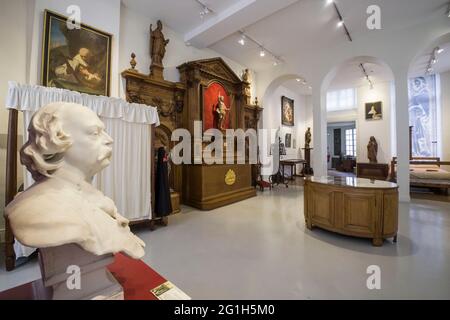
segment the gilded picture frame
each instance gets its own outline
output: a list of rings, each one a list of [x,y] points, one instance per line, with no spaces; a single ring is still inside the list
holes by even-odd
[[[42,85],[76,91],[88,94],[110,96],[111,60],[111,47],[112,35],[82,23],[79,24],[79,28],[67,24],[68,18],[64,16],[48,10],[44,10],[44,25],[42,41],[42,54],[41,75]]]

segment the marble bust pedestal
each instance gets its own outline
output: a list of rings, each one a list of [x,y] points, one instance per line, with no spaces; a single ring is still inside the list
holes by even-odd
[[[84,250],[76,244],[67,244],[61,246],[39,249],[39,259],[42,277],[44,284],[48,289],[48,299],[57,300],[124,300],[123,289],[106,267],[115,261],[113,254],[107,254],[98,256]]]

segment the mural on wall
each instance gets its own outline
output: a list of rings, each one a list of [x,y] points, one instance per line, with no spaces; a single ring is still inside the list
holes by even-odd
[[[382,112],[382,102],[371,102],[365,104],[365,116],[366,120],[382,120],[383,115]]]
[[[437,115],[436,92],[436,75],[431,75],[429,76],[419,77],[413,78],[409,80],[409,122],[412,127],[412,155],[415,157],[437,157],[437,148],[436,144],[437,136]]]
[[[205,131],[209,129],[214,128],[221,130],[231,129],[230,122],[230,116],[231,108],[230,103],[231,99],[223,86],[217,82],[213,82],[204,90],[203,99],[203,128]]]
[[[50,11],[46,10],[44,16],[44,25],[42,67],[42,85],[66,89],[91,94],[108,96],[110,83],[111,35],[80,23],[80,28],[68,29],[66,22],[68,18]]]
[[[289,126],[294,126],[294,100],[288,98],[284,96],[282,96],[281,107],[281,111],[282,125]]]

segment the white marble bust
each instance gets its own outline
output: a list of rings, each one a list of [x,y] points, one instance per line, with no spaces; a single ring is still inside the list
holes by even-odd
[[[35,113],[29,125],[29,139],[21,150],[21,161],[32,174],[36,182],[24,192],[19,194],[6,208],[6,215],[17,240],[27,246],[39,248],[53,247],[73,243],[77,244],[87,251],[97,255],[122,252],[134,258],[144,257],[144,242],[132,233],[128,225],[129,221],[118,213],[113,201],[91,185],[93,176],[109,165],[112,152],[112,139],[104,130],[104,125],[95,113],[86,107],[78,104],[61,102],[47,105]]]

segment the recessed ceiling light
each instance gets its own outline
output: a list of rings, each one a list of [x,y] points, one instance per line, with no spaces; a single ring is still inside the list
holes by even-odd
[[[344,20],[340,20],[342,21],[339,21],[337,25],[338,27],[342,27],[344,24]]]
[[[333,0],[327,0],[326,4],[329,5],[333,3],[335,1]]]
[[[436,64],[437,63],[437,59],[435,58],[434,57],[431,61],[432,64]]]
[[[445,51],[444,50],[443,48],[438,48],[437,53],[438,54],[440,54]]]
[[[296,81],[299,82],[302,80],[299,78],[297,78]]]
[[[245,39],[243,37],[237,42],[241,45],[244,46],[245,44]]]
[[[260,52],[260,57],[265,57],[266,54],[263,48]]]

